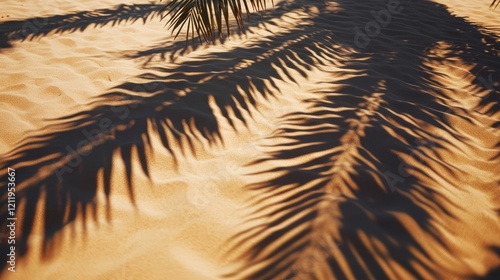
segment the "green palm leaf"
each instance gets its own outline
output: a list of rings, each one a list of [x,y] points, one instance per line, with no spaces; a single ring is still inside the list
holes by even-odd
[[[183,27],[187,24],[186,37],[187,41],[190,37],[194,41],[196,35],[201,42],[214,42],[216,38],[220,39],[223,35],[223,29],[225,25],[227,35],[230,34],[230,29],[229,16],[230,12],[235,19],[239,30],[243,29],[243,6],[249,18],[250,13],[249,2],[254,10],[260,10],[265,8],[265,0],[172,0],[161,10],[165,13],[162,19],[168,17],[169,18],[166,24],[172,32],[176,32],[175,37],[179,35]]]

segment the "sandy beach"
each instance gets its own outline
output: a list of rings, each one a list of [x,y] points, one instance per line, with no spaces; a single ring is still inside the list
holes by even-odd
[[[0,12],[0,216],[1,279],[281,279],[500,279],[500,8],[488,9],[490,1],[440,0],[301,1],[269,0],[264,11],[252,13],[245,23],[245,33],[233,32],[217,44],[186,44],[184,29],[176,39],[161,20],[162,2],[118,0],[58,1],[3,1]]]

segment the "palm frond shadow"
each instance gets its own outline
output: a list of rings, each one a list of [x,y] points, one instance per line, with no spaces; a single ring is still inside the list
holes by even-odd
[[[464,108],[446,103],[457,98],[452,94],[447,95],[446,85],[433,78],[443,74],[428,65],[429,60],[436,62],[458,59],[472,67],[469,74],[476,77],[466,91],[478,101],[473,110],[482,116],[484,127],[498,127],[499,89],[497,84],[486,84],[480,78],[485,72],[498,77],[500,66],[498,37],[448,12],[445,6],[428,1],[401,1],[404,11],[394,16],[389,26],[365,48],[358,47],[355,53],[341,53],[344,70],[331,72],[332,84],[317,91],[318,97],[308,100],[311,110],[283,116],[283,126],[273,136],[287,140],[265,147],[270,150],[266,156],[253,162],[253,166],[272,166],[254,175],[280,174],[273,179],[248,186],[257,193],[251,203],[256,210],[246,223],[254,225],[236,235],[229,241],[230,253],[242,247],[249,249],[235,258],[241,262],[241,267],[225,275],[232,279],[303,279],[440,278],[455,274],[455,266],[449,267],[441,258],[460,262],[460,256],[455,256],[450,246],[458,246],[442,235],[435,217],[444,217],[450,221],[462,221],[458,213],[468,213],[466,209],[429,186],[442,184],[443,189],[460,190],[467,188],[454,178],[473,178],[488,190],[497,183],[498,177],[484,179],[464,167],[464,163],[481,166],[480,153],[468,148],[473,155],[464,154],[463,162],[452,165],[438,155],[439,149],[462,153],[462,148],[446,139],[460,139],[466,146],[489,151],[488,166],[493,170],[500,154],[498,141],[490,146],[463,138],[448,120],[450,116],[477,123],[472,115],[460,115]],[[387,1],[354,2],[337,0],[340,10],[331,12],[318,8],[322,13],[311,21],[310,29],[326,27],[322,36],[333,45],[346,40],[344,31],[365,25],[371,18],[370,12],[381,10]],[[446,54],[433,55],[432,51],[444,42]],[[429,247],[441,248],[446,257],[429,251]],[[489,248],[497,257],[500,248],[497,243]]]
[[[149,65],[144,74],[133,78],[95,99],[86,110],[56,119],[39,132],[34,132],[4,156],[0,166],[0,178],[6,178],[6,167],[15,168],[17,182],[16,201],[23,208],[18,209],[18,218],[22,225],[17,237],[17,253],[21,258],[28,250],[28,240],[33,232],[34,219],[43,211],[43,258],[48,259],[55,253],[60,240],[56,233],[79,218],[97,220],[97,201],[98,185],[102,185],[106,196],[109,218],[109,197],[112,191],[113,156],[118,154],[125,167],[130,198],[134,202],[134,192],[137,187],[133,181],[133,172],[142,172],[149,177],[148,151],[161,148],[152,146],[152,134],[158,135],[164,149],[169,151],[174,161],[186,153],[195,153],[195,146],[211,145],[225,142],[219,130],[219,122],[225,119],[234,129],[246,125],[259,99],[277,98],[279,93],[278,80],[293,81],[293,75],[288,68],[305,75],[305,69],[322,66],[317,56],[326,57],[333,54],[333,49],[324,43],[321,37],[316,38],[316,45],[294,51],[286,47],[291,44],[300,45],[307,39],[299,27],[276,35],[277,41],[263,41],[236,48],[231,52],[215,52],[169,69],[161,64]],[[0,196],[2,203],[0,210],[4,228],[8,217],[6,189],[1,189]],[[141,170],[132,169],[132,156],[138,156]],[[247,53],[246,58],[234,54]],[[221,116],[216,118],[214,109]]]
[[[291,201],[270,205],[264,196],[258,204],[274,223],[253,229],[234,238],[256,243],[255,250],[242,257],[252,269],[273,258],[271,263],[252,273],[245,270],[242,275],[252,277],[298,274],[301,269],[293,270],[305,251],[314,253],[318,245],[327,250],[323,265],[327,274],[344,275],[333,256],[342,256],[354,266],[365,267],[355,254],[365,252],[364,242],[349,233],[357,230],[386,244],[391,253],[402,248],[393,243],[391,235],[381,232],[384,226],[392,225],[405,234],[406,228],[392,215],[391,210],[399,210],[395,197],[402,203],[409,203],[402,193],[412,191],[422,193],[422,203],[433,205],[431,198],[439,197],[414,176],[405,179],[405,187],[389,196],[380,173],[385,170],[397,173],[398,158],[387,156],[397,151],[408,154],[420,150],[418,146],[407,144],[418,138],[428,138],[426,132],[411,121],[393,114],[399,109],[446,133],[453,133],[443,117],[447,107],[436,103],[431,95],[426,96],[423,104],[416,104],[422,100],[411,96],[432,91],[430,74],[421,68],[426,53],[440,38],[427,37],[417,42],[402,27],[409,26],[404,21],[417,20],[400,16],[393,20],[403,23],[390,34],[381,34],[368,49],[349,52],[344,48],[352,39],[351,33],[345,31],[363,23],[370,9],[377,9],[383,1],[373,1],[368,7],[352,6],[342,0],[340,12],[329,11],[329,1],[306,2],[296,1],[306,11],[311,11],[307,23],[273,35],[269,39],[238,47],[230,52],[216,52],[170,69],[160,65],[148,65],[148,72],[116,87],[93,102],[88,110],[58,119],[41,132],[27,138],[8,154],[0,164],[1,172],[5,172],[7,166],[16,169],[18,182],[17,197],[18,205],[25,205],[20,218],[22,229],[18,237],[18,254],[23,255],[28,251],[27,241],[32,232],[33,219],[38,214],[37,203],[44,207],[44,253],[46,258],[54,253],[58,241],[56,232],[79,217],[95,218],[96,197],[99,173],[107,198],[111,192],[110,178],[113,170],[113,155],[118,153],[125,164],[131,200],[135,189],[131,159],[134,153],[138,155],[142,171],[149,176],[147,150],[160,148],[151,146],[152,129],[159,136],[163,146],[175,158],[194,151],[201,141],[211,144],[224,142],[212,103],[225,120],[235,128],[251,119],[250,108],[257,105],[257,97],[271,98],[278,93],[277,80],[294,81],[290,68],[304,76],[313,67],[328,70],[328,64],[341,53],[351,58],[368,58],[353,66],[362,76],[352,79],[345,73],[332,73],[332,79],[344,75],[343,87],[318,92],[318,99],[308,100],[314,109],[311,115],[295,114],[284,116],[284,126],[277,134],[308,145],[307,151],[295,143],[275,146],[278,151],[263,161],[282,161],[308,153],[324,153],[315,159],[298,166],[291,172],[270,182],[256,185],[252,188],[281,194]],[[495,38],[459,18],[452,16],[443,8],[425,0],[432,16],[447,18],[471,37],[473,48],[452,37],[446,37],[463,60],[483,66],[494,74],[499,61],[490,54],[476,52],[492,49],[480,40],[494,42]],[[400,51],[411,52],[414,44],[420,51],[411,57],[410,73],[399,72],[380,78],[385,63],[408,64],[407,57],[397,55]],[[422,228],[432,231],[427,211],[417,205],[408,210],[422,223]],[[317,220],[332,220],[330,208],[337,207],[339,214],[332,219],[342,223],[339,235],[332,234],[336,226],[327,227]],[[346,161],[350,169],[337,164],[347,148],[358,152]],[[367,136],[379,133],[388,137],[392,150]],[[381,42],[385,37],[400,36],[399,44],[388,49]],[[417,85],[414,92],[400,92],[400,80]],[[376,274],[385,275],[386,271],[376,265],[374,257],[368,267]],[[418,249],[418,244],[408,233],[400,244],[414,244]],[[6,203],[2,203],[0,215],[5,222],[7,214]],[[403,266],[411,271],[410,261],[417,259],[412,253]],[[370,129],[371,122],[379,122],[384,131]],[[386,136],[391,129],[396,130],[403,139]],[[290,235],[274,232],[276,225],[287,229]],[[378,228],[373,225],[373,215],[383,217]],[[6,201],[6,190],[1,188],[0,195],[2,202]],[[411,133],[401,127],[415,128],[421,134]],[[417,260],[422,266],[431,271],[433,266]],[[353,15],[356,20],[347,23],[342,19]],[[409,252],[402,251],[394,256],[408,257]],[[346,134],[352,135],[345,141],[337,139]],[[474,87],[485,88],[479,81],[475,81]],[[352,186],[374,186],[369,190]],[[344,245],[332,250],[337,241]],[[428,26],[419,26],[426,35]],[[146,50],[141,55],[156,55]],[[327,205],[318,212],[318,204]],[[445,205],[435,211],[447,211]],[[349,144],[358,138],[358,145]],[[383,199],[374,201],[372,195]],[[257,231],[251,238],[246,235]],[[360,274],[369,272],[359,269]]]
[[[500,3],[500,1],[496,0],[493,0],[491,4],[490,3],[490,8],[495,9],[497,8]]]
[[[265,11],[253,12],[250,15],[243,26],[238,27],[235,23],[230,22],[230,29],[238,31],[232,36],[245,36],[252,33],[252,29],[255,28],[264,29],[269,31],[274,27],[278,27],[278,23],[276,23],[276,19],[289,19],[297,11],[301,11],[305,10],[303,5],[294,1],[285,1],[278,3],[271,9]],[[179,57],[190,53],[200,48],[206,47],[208,44],[200,44],[201,39],[199,37],[195,36],[192,43],[180,40],[171,41],[171,39],[168,40],[149,47],[144,50],[135,50],[129,51],[123,56],[132,59],[140,59],[145,61],[144,65],[146,65],[153,61],[174,61]],[[222,44],[231,39],[229,36],[223,36],[217,40]]]
[[[82,32],[93,25],[96,28],[111,24],[112,26],[126,22],[132,23],[141,19],[144,23],[154,17],[160,16],[160,12],[163,6],[158,4],[121,4],[111,8],[101,9],[89,11],[76,12],[71,14],[47,16],[48,17],[38,17],[20,20],[9,21],[0,23],[0,48],[7,48],[11,47],[11,42],[16,41],[33,40],[47,35],[52,32],[57,34],[70,33],[78,31]]]

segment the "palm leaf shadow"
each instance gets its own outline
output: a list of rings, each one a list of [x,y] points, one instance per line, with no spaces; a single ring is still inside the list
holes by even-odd
[[[265,12],[251,12],[245,24],[241,26],[235,26],[235,23],[230,23],[229,26],[230,30],[237,30],[236,35],[241,36],[251,34],[253,33],[252,28],[264,29],[271,32],[272,28],[279,28],[279,24],[275,21],[278,18],[289,20],[293,17],[295,12],[304,10],[302,5],[298,2],[283,1],[273,6],[273,9],[266,10]],[[123,57],[134,59],[140,59],[145,61],[144,66],[153,61],[174,61],[178,58],[207,45],[201,44],[199,43],[203,40],[198,36],[194,36],[192,44],[186,45],[186,42],[182,41],[171,41],[170,38],[165,41],[149,47],[144,50],[132,50],[126,53]],[[223,37],[218,39],[221,43],[225,43],[230,37]]]
[[[118,152],[126,166],[131,199],[135,187],[132,181],[131,155],[135,151],[139,156],[143,173],[148,174],[146,150],[151,149],[149,127],[154,127],[164,146],[174,157],[198,143],[197,137],[215,143],[223,140],[218,127],[218,120],[209,104],[212,99],[223,117],[235,127],[238,123],[230,117],[232,112],[243,124],[248,120],[245,114],[251,106],[256,106],[255,95],[271,96],[277,91],[272,79],[294,79],[285,66],[301,71],[320,66],[322,61],[314,58],[318,55],[327,61],[343,49],[337,45],[352,41],[352,37],[333,32],[331,28],[350,28],[332,14],[326,21],[336,23],[325,28],[323,13],[319,16],[311,13],[311,23],[273,36],[271,40],[236,49],[231,53],[213,53],[202,62],[190,62],[169,70],[164,67],[149,67],[149,73],[137,77],[137,81],[122,84],[92,103],[92,109],[59,119],[45,130],[52,132],[30,137],[8,154],[0,167],[3,173],[7,166],[14,167],[19,175],[18,199],[26,205],[23,215],[20,254],[25,254],[36,210],[34,205],[42,200],[45,204],[44,253],[50,257],[57,240],[54,236],[63,226],[82,216],[94,216],[96,190],[98,174],[102,171],[105,193],[109,196],[113,154]],[[301,143],[309,143],[314,151],[328,151],[329,155],[305,163],[292,172],[267,184],[255,185],[256,189],[274,189],[285,194],[297,205],[291,208],[287,203],[276,205],[283,208],[272,216],[276,223],[301,232],[284,241],[277,235],[270,235],[272,225],[264,225],[263,230],[247,240],[258,243],[249,264],[260,264],[271,255],[254,253],[269,247],[271,242],[283,245],[274,253],[279,256],[274,269],[267,266],[252,276],[269,276],[299,272],[292,270],[303,248],[316,248],[319,244],[328,250],[325,264],[336,275],[344,275],[332,257],[333,235],[311,240],[309,232],[315,232],[308,221],[325,214],[314,212],[314,205],[323,201],[337,201],[339,195],[345,203],[338,206],[341,213],[352,213],[366,222],[365,234],[371,234],[369,210],[387,217],[386,223],[397,224],[381,201],[370,201],[368,196],[385,194],[384,184],[379,182],[380,171],[397,165],[396,160],[384,155],[394,152],[366,142],[367,137],[358,137],[367,152],[360,152],[364,161],[351,163],[366,176],[357,175],[350,184],[345,182],[351,175],[338,176],[337,195],[324,190],[331,182],[322,174],[331,169],[331,158],[339,153],[331,150],[344,144],[340,141],[329,141],[343,135],[346,125],[335,116],[339,102],[337,92],[341,93],[348,107],[349,119],[356,119],[363,103],[376,102],[389,116],[395,108],[404,110],[411,95],[421,92],[406,93],[404,98],[371,95],[375,92],[398,91],[398,82],[388,79],[384,84],[378,79],[369,79],[388,59],[387,55],[397,50],[387,50],[380,53],[374,52],[367,61],[358,66],[362,78],[345,79],[346,88],[317,93],[321,98],[309,101],[316,107],[318,118],[306,122],[308,115],[294,114],[285,118],[292,126],[279,131],[287,137],[296,134],[297,126],[303,127],[295,137]],[[434,109],[425,119],[429,124],[446,130],[447,126],[437,121],[443,115],[436,110],[445,110],[427,96],[425,106]],[[269,160],[282,160],[299,156],[305,152],[297,145],[276,146],[283,151],[270,156]],[[465,52],[464,59],[474,59],[477,64],[488,65],[490,56],[478,56],[457,41],[453,46]],[[417,137],[400,131],[407,141],[390,140],[393,145],[406,153],[419,147],[406,145]],[[69,145],[74,151],[82,140],[88,140],[84,130],[94,138],[81,148],[83,153],[92,152],[80,158],[65,148]],[[310,10],[327,11],[328,2],[296,4]],[[361,252],[363,244],[348,234],[339,239],[345,244],[351,244]],[[341,247],[340,251],[352,264],[361,266],[353,253]],[[416,206],[410,212],[418,214],[418,221],[426,221],[428,214]],[[344,217],[335,217],[345,223],[344,229],[360,225]],[[320,119],[320,125],[331,123],[337,130],[333,133],[317,127]],[[374,185],[374,189],[363,193],[348,186],[363,186]],[[475,40],[484,34],[463,23]],[[374,234],[385,245],[392,241],[377,230]],[[426,202],[434,195],[424,187],[416,188],[424,194]],[[425,81],[425,72],[415,71],[415,81]],[[394,117],[404,127],[415,127],[413,123]],[[418,180],[409,178],[406,187],[418,186]],[[432,45],[436,40],[430,40],[417,44],[424,48]],[[353,200],[349,193],[368,198],[362,201]],[[107,119],[112,125],[103,130],[102,119]],[[297,211],[302,206],[310,206],[312,210],[305,212]],[[242,58],[234,54],[247,52],[250,57]],[[3,219],[7,214],[4,206],[0,211]],[[416,243],[409,237],[402,244]],[[3,188],[0,196],[4,202],[6,194]],[[421,58],[417,57],[413,63],[419,66]],[[352,12],[346,3],[344,13]],[[290,185],[307,187],[294,190]],[[281,252],[293,253],[288,259]],[[264,199],[262,203],[264,211],[268,208]],[[374,273],[385,274],[379,267]],[[441,8],[431,7],[446,15]],[[483,50],[485,45],[474,40]],[[377,265],[372,263],[369,268],[377,269]],[[207,74],[184,75],[191,72]],[[289,216],[296,218],[291,225]],[[377,117],[366,115],[371,121]],[[288,244],[292,250],[283,250]],[[366,13],[367,8],[357,7]],[[399,78],[408,80],[399,73]],[[363,110],[370,110],[367,104]],[[186,129],[185,123],[192,123]],[[407,230],[400,226],[399,231]],[[384,201],[394,200],[388,197]],[[67,166],[71,171],[64,171]]]
[[[439,234],[439,228],[432,222],[435,217],[446,217],[450,220],[461,220],[455,213],[468,211],[426,185],[422,178],[430,177],[431,182],[460,190],[463,186],[446,178],[469,178],[481,176],[462,168],[449,167],[445,160],[428,151],[444,149],[460,152],[456,144],[447,141],[448,137],[462,139],[446,116],[457,114],[439,99],[448,99],[441,94],[446,86],[432,78],[438,74],[424,62],[429,59],[437,61],[457,58],[474,67],[469,71],[478,78],[486,72],[498,77],[500,66],[498,37],[461,18],[451,15],[444,6],[428,1],[400,2],[405,9],[400,15],[394,15],[389,26],[365,48],[358,47],[356,53],[343,52],[345,70],[332,72],[332,85],[317,92],[319,98],[309,99],[310,111],[291,114],[283,118],[283,125],[274,135],[287,141],[269,146],[272,151],[251,165],[278,166],[255,174],[281,174],[274,179],[248,186],[257,193],[252,203],[256,210],[247,222],[264,221],[234,236],[230,241],[230,248],[250,248],[236,258],[242,262],[241,267],[224,276],[234,279],[299,279],[432,278],[450,277],[455,271],[435,258],[413,231],[426,234],[427,242],[447,252],[446,258],[459,260],[448,247],[450,243]],[[340,11],[328,12],[324,5],[317,5],[322,15],[312,18],[311,30],[324,28],[324,32],[309,39],[329,38],[331,45],[346,41],[346,33],[336,31],[363,27],[371,17],[370,12],[383,9],[387,1],[354,2],[338,1]],[[498,128],[498,85],[487,84],[476,78],[468,90],[480,100],[473,110],[485,116],[494,128]],[[427,171],[403,159],[398,155],[416,156],[418,164],[438,166],[444,173],[427,175]],[[499,157],[499,142],[490,147],[468,142],[473,148],[491,150],[491,160]],[[430,51],[444,42],[448,44],[446,56],[431,56]],[[498,177],[481,181],[488,190]],[[408,220],[401,217],[403,212],[415,225],[408,227]],[[489,248],[498,257],[498,244]],[[490,160],[488,165],[493,169],[498,161]],[[302,163],[289,166],[288,162],[296,162],[302,159]],[[467,159],[478,166],[483,162]],[[437,136],[429,131],[438,131]],[[403,274],[395,270],[396,265]]]
[[[491,4],[490,3],[490,8],[495,9],[497,8],[500,3],[500,1],[498,0],[493,0]]]
[[[160,16],[163,5],[155,4],[136,4],[128,5],[123,3],[112,8],[100,9],[89,11],[83,11],[70,14],[41,17],[37,17],[21,20],[6,21],[0,23],[0,48],[10,48],[12,41],[34,40],[38,38],[46,36],[50,33],[54,32],[55,34],[72,33],[78,31],[82,32],[93,25],[95,29],[110,24],[113,26],[127,22],[133,23],[141,19],[144,23],[154,17]]]
[[[190,61],[169,69],[160,64],[147,66],[146,73],[133,78],[102,95],[88,105],[89,109],[51,121],[43,130],[30,135],[4,156],[0,166],[2,178],[6,178],[7,166],[15,169],[18,183],[16,191],[17,204],[22,206],[16,213],[22,225],[17,237],[17,254],[22,257],[29,250],[28,241],[33,232],[34,219],[43,211],[43,259],[49,259],[56,251],[59,241],[57,234],[62,228],[78,219],[97,219],[97,201],[98,185],[103,185],[106,198],[109,218],[109,197],[111,193],[111,177],[113,170],[113,156],[118,154],[125,166],[130,199],[134,202],[134,190],[132,156],[137,155],[143,173],[150,177],[147,155],[148,150],[161,148],[152,146],[151,129],[160,139],[163,147],[169,151],[174,159],[188,152],[195,152],[194,146],[204,142],[214,144],[223,142],[212,104],[213,103],[224,119],[234,128],[247,122],[252,108],[257,104],[257,98],[271,98],[280,92],[274,80],[291,79],[291,75],[285,66],[290,66],[292,62],[299,73],[305,74],[304,70],[320,66],[319,60],[312,55],[326,56],[333,50],[318,40],[317,46],[299,52],[286,49],[287,44],[300,44],[307,38],[295,30],[287,30],[281,34],[275,34],[278,40],[259,42],[235,49],[231,52],[213,52],[197,61]],[[2,203],[0,214],[5,229],[8,214],[7,205]],[[3,202],[7,200],[7,189],[1,189],[0,196]],[[287,61],[280,59],[282,55],[292,57]],[[238,53],[248,53],[247,57],[237,57]],[[8,245],[2,243],[2,250]]]

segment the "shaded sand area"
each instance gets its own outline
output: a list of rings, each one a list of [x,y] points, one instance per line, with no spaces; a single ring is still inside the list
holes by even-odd
[[[389,1],[276,1],[265,13],[251,15],[245,35],[232,34],[224,43],[186,49],[183,39],[174,39],[159,20],[161,5],[143,1],[5,1],[0,9],[0,200],[2,279],[496,279],[500,279],[500,102],[500,11],[489,11],[487,1],[400,1],[387,10]],[[15,273],[8,271],[8,225],[16,216]],[[8,210],[7,168],[15,169],[15,216]],[[374,17],[386,11],[391,15],[376,24]]]

